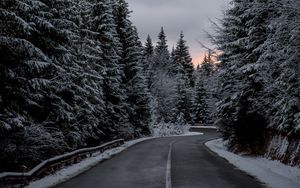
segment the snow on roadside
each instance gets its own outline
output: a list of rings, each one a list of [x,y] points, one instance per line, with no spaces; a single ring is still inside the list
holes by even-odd
[[[204,133],[198,132],[187,132],[182,135],[168,136],[171,137],[175,137],[188,136],[193,136],[200,135],[204,135]]]
[[[153,136],[158,137],[165,137],[169,136],[180,135],[184,134],[189,127],[190,126],[180,124],[178,123],[169,123],[161,122],[157,124],[153,124],[151,127],[151,131]]]
[[[108,150],[107,150],[100,154],[100,153],[96,156],[89,158],[84,159],[84,160],[79,163],[67,167],[56,172],[52,175],[47,176],[39,180],[34,181],[30,183],[27,187],[28,188],[43,188],[52,187],[66,181],[67,180],[72,178],[95,166],[100,162],[107,159],[111,158],[113,156],[138,143],[155,138],[153,137],[146,137],[148,138],[143,138],[131,141],[129,141],[122,145],[118,147]]]
[[[222,139],[216,139],[218,140],[213,140],[206,143],[205,144],[207,147],[216,153],[220,156],[228,160],[232,164],[244,171],[258,178],[262,182],[268,186],[274,188],[281,188],[285,187],[292,188],[300,188],[300,168],[288,166],[278,161],[271,160],[261,157],[251,157],[241,156],[228,151],[226,148]]]
[[[108,159],[134,145],[147,140],[158,138],[161,138],[158,136],[154,137],[148,137],[135,140],[129,141],[122,145],[118,147],[108,150],[107,150],[102,153],[95,154],[95,156],[88,158],[85,159],[79,163],[67,167],[58,171],[51,175],[45,177],[39,180],[34,181],[30,183],[27,187],[28,188],[44,188],[51,187],[55,186],[72,178],[95,166],[100,162],[104,160]],[[184,128],[184,133],[181,135],[175,135],[175,137],[184,136],[188,136],[203,135],[203,133],[195,132],[190,132],[188,131],[188,127]],[[164,136],[167,137],[174,137],[171,135],[167,135],[169,136]]]
[[[177,135],[180,136],[191,136],[198,135],[202,135],[205,133],[199,132],[190,132],[190,128],[193,126],[184,126],[183,129],[183,134],[181,135]]]
[[[195,128],[208,129],[219,129],[215,126],[192,126],[189,128]]]

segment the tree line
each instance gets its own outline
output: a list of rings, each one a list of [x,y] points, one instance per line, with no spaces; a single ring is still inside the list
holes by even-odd
[[[233,0],[230,9],[226,10],[224,18],[221,21],[221,26],[216,26],[217,34],[211,38],[222,53],[219,59],[221,62],[218,67],[218,72],[215,76],[218,83],[217,89],[218,99],[217,121],[224,138],[229,141],[228,145],[230,149],[237,151],[247,151],[258,154],[264,153],[267,149],[270,138],[278,135],[282,135],[288,138],[288,140],[297,139],[299,145],[300,127],[299,121],[300,115],[300,94],[299,90],[300,78],[300,11],[300,2],[296,0]],[[284,151],[296,154],[296,151]],[[277,147],[281,147],[279,142]]]
[[[132,139],[152,134],[154,126],[210,125],[214,124],[218,126],[230,149],[237,151],[247,151],[257,154],[264,153],[271,138],[277,135],[283,135],[290,139],[299,139],[300,129],[299,61],[300,57],[300,2],[296,0],[233,0],[232,5],[225,13],[220,26],[216,24],[217,34],[211,37],[217,47],[218,53],[209,52],[199,67],[195,70],[183,32],[180,33],[176,47],[170,52],[163,27],[158,35],[158,42],[154,45],[149,35],[144,46],[138,36],[138,31],[130,20],[130,11],[125,0],[10,0],[0,2],[0,160],[6,162],[0,164],[0,171],[18,171],[21,165],[32,167],[38,163],[53,156],[84,147],[94,146],[118,138]]]
[[[0,160],[5,162],[0,164],[0,171],[18,171],[23,164],[29,168],[50,157],[80,148],[98,145],[106,141],[118,138],[131,139],[151,134],[151,127],[162,122],[166,123],[195,124],[206,124],[200,116],[203,112],[202,106],[206,105],[201,93],[204,87],[195,76],[190,54],[182,32],[175,50],[170,53],[167,44],[166,36],[162,27],[158,39],[158,43],[154,46],[149,36],[145,45],[140,42],[137,30],[130,20],[130,13],[126,0],[10,0],[0,2],[0,138]],[[201,89],[197,90],[198,95],[194,97],[194,86],[200,84]],[[194,98],[199,104],[193,105]],[[194,108],[199,117],[194,116]]]

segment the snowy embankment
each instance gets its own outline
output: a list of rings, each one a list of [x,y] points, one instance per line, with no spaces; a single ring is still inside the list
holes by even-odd
[[[95,156],[88,158],[85,159],[79,163],[69,166],[63,169],[56,172],[52,175],[47,176],[39,180],[31,182],[27,187],[28,188],[40,188],[51,187],[59,184],[80,174],[87,170],[96,165],[100,162],[104,160],[108,159],[117,154],[123,151],[129,147],[141,142],[151,139],[155,138],[153,137],[148,137],[126,142],[125,144],[115,148],[107,150],[102,153],[95,154]]]
[[[148,140],[162,137],[163,136],[154,136],[152,137],[148,137],[130,141],[126,142],[125,144],[115,148],[108,150],[107,150],[102,153],[97,153],[92,157],[85,159],[79,163],[67,167],[54,173],[54,174],[47,176],[39,180],[34,181],[30,183],[27,187],[28,188],[41,188],[52,187],[68,180],[80,174],[96,165],[102,161],[103,161],[110,158],[115,155],[120,153],[130,147],[141,142]],[[188,127],[186,127],[181,131],[183,131],[181,135],[175,135],[176,136],[184,136],[203,135],[203,133],[195,132],[190,132],[188,131]],[[174,135],[171,135],[167,134],[169,135],[163,137],[165,137],[174,136]]]
[[[192,126],[189,128],[193,128],[206,129],[219,129],[215,126]]]
[[[288,166],[281,163],[282,162],[270,160],[262,157],[254,157],[244,156],[238,155],[228,151],[225,146],[224,140],[220,139],[216,139],[218,140],[213,140],[206,143],[205,144],[207,147],[216,153],[220,156],[224,158],[237,167],[242,170],[258,178],[262,182],[268,186],[274,188],[300,188],[300,168]]]

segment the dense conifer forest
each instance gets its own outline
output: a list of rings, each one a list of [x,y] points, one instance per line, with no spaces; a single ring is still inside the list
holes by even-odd
[[[31,168],[45,159],[81,148],[95,146],[105,142],[119,138],[128,140],[153,134],[153,129],[163,126],[173,129],[186,125],[216,125],[232,151],[247,151],[253,154],[267,154],[275,158],[285,157],[285,162],[299,165],[300,146],[300,13],[300,0],[234,0],[221,21],[215,24],[216,33],[210,36],[217,48],[209,51],[199,66],[195,70],[183,32],[178,31],[178,41],[174,49],[170,52],[164,27],[158,29],[157,43],[153,44],[152,39],[149,35],[144,45],[139,38],[137,29],[129,18],[131,13],[125,0],[5,0],[0,2],[0,159],[0,171],[19,171],[22,165]],[[288,139],[290,144],[281,157],[276,154],[283,139]]]
[[[151,125],[162,123],[191,123],[193,119],[190,110],[192,100],[192,88],[195,80],[192,61],[182,32],[175,51],[171,56],[168,49],[166,35],[162,27],[158,37],[158,43],[153,45],[149,36],[147,43],[143,46],[138,36],[137,30],[130,20],[130,13],[127,3],[123,0],[25,0],[10,0],[0,2],[1,26],[0,35],[0,78],[1,85],[0,94],[0,161],[7,161],[1,164],[1,170],[19,170],[20,166],[25,165],[30,168],[42,161],[56,155],[84,147],[99,145],[104,142],[118,138],[132,139],[151,134]]]
[[[229,141],[229,147],[233,150],[245,150],[253,153],[262,154],[266,153],[272,157],[293,164],[299,164],[300,148],[300,94],[299,90],[300,78],[300,2],[296,0],[243,0],[245,1],[234,0],[230,9],[226,11],[225,16],[222,21],[222,25],[217,28],[217,35],[213,37],[215,42],[222,54],[219,58],[221,62],[219,66],[219,70],[217,74],[218,85],[217,90],[219,100],[218,105],[216,125],[219,125],[225,139]]]

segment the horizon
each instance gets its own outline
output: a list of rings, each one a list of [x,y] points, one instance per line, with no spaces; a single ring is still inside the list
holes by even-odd
[[[132,11],[131,16],[131,20],[137,28],[139,32],[139,36],[144,45],[147,35],[150,35],[154,45],[157,41],[157,37],[161,27],[164,27],[168,42],[169,50],[176,45],[178,39],[181,31],[184,33],[193,61],[194,67],[201,63],[206,52],[206,50],[199,43],[199,41],[209,47],[213,48],[213,46],[207,37],[206,32],[210,33],[214,33],[213,25],[209,20],[217,21],[219,19],[223,17],[223,12],[229,5],[230,0],[204,0],[200,2],[197,0],[190,0],[188,4],[187,2],[182,0],[167,0],[163,2],[156,0],[149,1],[147,0],[128,0],[130,10]]]

